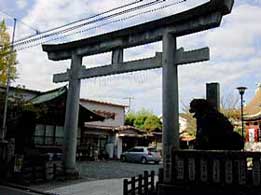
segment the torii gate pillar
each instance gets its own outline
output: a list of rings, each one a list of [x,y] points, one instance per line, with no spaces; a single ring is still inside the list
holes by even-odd
[[[64,128],[64,160],[65,174],[69,176],[76,177],[78,177],[79,174],[76,168],[76,154],[77,138],[78,120],[79,106],[80,84],[79,74],[81,69],[82,63],[82,57],[77,55],[73,54],[71,60],[71,69],[69,79],[69,87],[67,96],[66,109]]]
[[[163,102],[163,143],[163,147],[164,163],[163,161],[164,169],[164,182],[171,182],[171,158],[173,149],[179,149],[179,112],[178,103],[179,105],[178,98],[178,72],[176,63],[176,37],[170,33],[166,33],[163,37],[163,48],[162,65],[163,69],[162,72],[163,76],[162,77],[163,81],[162,82],[163,86],[162,90]]]

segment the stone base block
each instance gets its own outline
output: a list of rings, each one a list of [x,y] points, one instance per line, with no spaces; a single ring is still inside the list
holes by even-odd
[[[76,169],[65,169],[65,176],[64,174],[65,178],[66,179],[70,179],[68,180],[75,179],[79,179],[79,171]]]
[[[158,195],[175,195],[173,194],[182,195],[189,195],[193,194],[208,195],[223,195],[227,194],[232,195],[255,195],[260,194],[261,190],[260,187],[252,188],[241,187],[235,186],[212,186],[205,184],[207,185],[201,186],[203,185],[197,186],[189,186],[191,185],[183,186],[179,186],[168,184],[159,184],[158,189]]]

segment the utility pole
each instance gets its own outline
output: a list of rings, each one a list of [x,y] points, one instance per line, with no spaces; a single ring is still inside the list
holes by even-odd
[[[129,106],[128,111],[129,113],[131,110],[131,101],[134,100],[134,97],[126,97],[122,99],[128,99],[128,108]]]
[[[7,115],[8,99],[9,95],[10,79],[10,65],[12,64],[7,64],[7,76],[6,93],[4,107],[3,119],[2,128],[0,136],[0,140],[4,141],[6,132],[7,131],[6,122]],[[11,52],[9,53],[13,53],[13,46],[15,37],[16,23],[16,18],[14,18],[13,31],[11,45]]]

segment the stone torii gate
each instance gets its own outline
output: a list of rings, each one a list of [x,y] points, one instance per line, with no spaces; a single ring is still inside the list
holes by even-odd
[[[211,1],[187,11],[150,22],[130,27],[120,30],[68,43],[53,45],[43,45],[43,50],[48,53],[48,58],[55,61],[69,59],[71,59],[71,69],[64,73],[54,75],[54,82],[60,82],[69,81],[69,85],[68,96],[66,106],[65,122],[64,127],[65,131],[64,148],[64,160],[65,170],[67,174],[72,174],[77,173],[75,165],[78,116],[80,87],[81,79],[91,78],[142,70],[162,67],[163,87],[162,93],[163,97],[163,146],[164,182],[168,184],[171,180],[171,176],[172,150],[179,148],[179,128],[178,87],[178,65],[202,61],[209,59],[209,52],[208,48],[191,51],[186,52],[182,49],[177,50],[176,43],[176,37],[194,33],[216,27],[220,25],[223,15],[229,14],[233,6],[234,0],[211,0]],[[123,57],[123,49],[146,44],[162,40],[163,47],[163,53],[156,53],[155,57],[139,60],[124,62]],[[108,65],[86,69],[82,65],[82,57],[88,56],[105,52],[112,52],[112,63]]]

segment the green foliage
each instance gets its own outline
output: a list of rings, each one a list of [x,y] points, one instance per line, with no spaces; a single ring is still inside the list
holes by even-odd
[[[134,126],[134,122],[136,118],[136,116],[134,112],[130,112],[126,114],[125,119],[125,125],[127,125]]]
[[[44,113],[46,112],[46,108],[44,106],[37,108],[39,107],[36,107],[31,103],[25,100],[24,93],[23,91],[24,87],[22,87],[18,85],[18,86],[13,89],[14,90],[14,94],[13,92],[11,96],[10,93],[8,99],[7,117],[7,121],[11,122],[16,120],[23,115],[24,112],[31,112],[36,114],[36,116],[41,115],[39,114]],[[2,114],[4,110],[5,93],[0,93],[0,119],[2,122]]]
[[[162,129],[162,124],[159,118],[160,117],[158,117],[154,115],[150,115],[152,116],[148,116],[145,121],[144,124],[144,129],[150,132],[154,130],[158,130]]]
[[[13,80],[17,78],[16,64],[17,64],[16,58],[16,54],[15,52],[11,52],[10,41],[10,37],[7,31],[7,29],[4,19],[1,23],[0,21],[0,85],[5,85],[7,81],[7,77],[8,67],[10,68],[10,80]]]
[[[140,111],[136,112],[131,112],[126,115],[125,120],[125,125],[130,125],[140,129],[143,129],[149,132],[153,131],[154,130],[162,129],[162,125],[160,119],[150,111],[145,109],[141,109]]]

